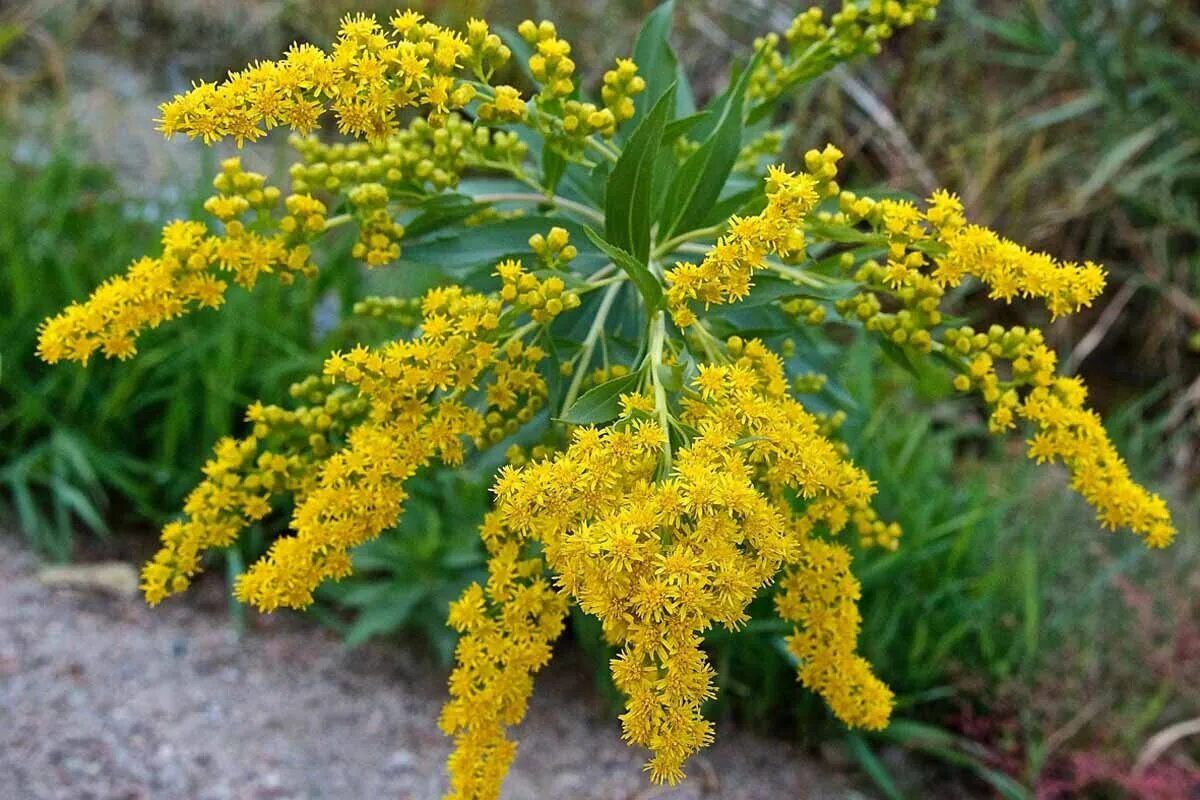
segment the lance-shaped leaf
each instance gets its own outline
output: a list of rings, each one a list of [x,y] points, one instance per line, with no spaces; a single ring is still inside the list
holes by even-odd
[[[630,253],[644,263],[648,259],[652,218],[652,193],[660,146],[674,100],[674,88],[671,86],[633,133],[613,168],[606,185],[605,198],[605,238],[614,245]]]
[[[662,242],[676,234],[692,230],[699,226],[716,203],[737,159],[742,143],[744,101],[749,79],[760,58],[757,53],[726,94],[716,102],[712,117],[699,127],[706,129],[712,124],[703,143],[683,164],[676,172],[665,194],[663,206],[663,220],[659,230],[659,238]]]
[[[589,227],[585,227],[584,230],[589,239],[601,250],[612,259],[615,264],[629,275],[645,302],[649,314],[663,307],[664,297],[661,284],[650,271],[646,262],[636,259],[628,252],[607,241],[598,233]]]
[[[598,385],[582,395],[565,412],[559,420],[566,423],[579,425],[604,423],[616,418],[620,412],[620,395],[630,393],[636,390],[642,376],[638,371],[630,374],[609,380]]]

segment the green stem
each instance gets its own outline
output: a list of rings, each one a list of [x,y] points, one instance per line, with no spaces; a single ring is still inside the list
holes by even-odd
[[[829,285],[829,281],[825,276],[809,272],[774,261],[766,260],[766,267],[782,276],[800,284],[815,287],[824,287]]]
[[[597,283],[601,281],[611,273],[617,270],[616,264],[610,262],[591,274],[587,279],[589,283]]]
[[[548,195],[517,192],[519,193],[501,193],[476,195],[473,199],[477,202],[486,203],[512,202],[549,203],[564,210],[571,211],[600,223],[604,222],[604,215],[596,210],[582,204],[557,195]]]
[[[595,150],[608,160],[616,164],[619,154],[605,143],[590,135],[585,141],[586,145]]]
[[[702,347],[710,362],[713,364],[728,363],[728,359],[721,352],[720,348],[723,344],[709,331],[702,319],[697,319],[693,326],[696,331]]]
[[[681,248],[683,244],[697,240],[715,237],[724,230],[727,223],[723,222],[706,228],[696,229],[669,239],[656,247],[653,252],[654,257],[660,257]],[[706,246],[700,252],[707,252],[710,248]]]
[[[579,361],[575,366],[574,373],[560,412],[560,416],[564,415],[567,410],[575,401],[579,393],[584,375],[590,364],[597,341],[603,333],[607,318],[613,304],[624,282],[617,282],[608,287],[603,296],[594,319],[582,346]]]
[[[509,174],[515,179],[523,183],[538,192],[545,193],[545,187],[526,173],[519,164],[515,164],[484,159],[472,160],[471,165],[479,167],[491,169]]]
[[[520,338],[542,325],[542,323],[530,322],[514,331],[498,349],[502,351],[513,341]]]
[[[324,230],[329,230],[351,222],[354,219],[352,214],[347,213],[332,217],[327,218],[324,224]]]
[[[648,356],[649,376],[654,388],[656,409],[664,436],[663,463],[665,474],[670,474],[672,458],[670,439],[670,412],[667,402],[666,391],[659,377],[658,368],[662,363],[663,351],[666,335],[666,311],[660,311],[656,315],[652,324]]]
[[[630,279],[624,275],[617,275],[602,280],[594,281],[590,280],[580,287],[574,290],[578,294],[583,294],[618,283],[622,283]]]

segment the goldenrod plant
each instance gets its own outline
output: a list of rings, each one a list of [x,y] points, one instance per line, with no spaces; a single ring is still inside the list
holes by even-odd
[[[420,471],[504,452],[480,535],[488,554],[487,581],[467,587],[449,609],[449,625],[460,634],[441,727],[454,738],[449,798],[496,798],[517,747],[508,732],[524,715],[534,676],[546,664],[572,604],[601,621],[615,685],[625,694],[624,738],[650,752],[646,769],[654,783],[680,782],[687,760],[714,737],[703,710],[715,687],[701,637],[713,626],[739,629],[755,596],[772,591],[800,677],[846,725],[875,731],[888,725],[894,695],[856,651],[860,622],[851,548],[898,548],[902,531],[872,510],[873,483],[836,437],[842,414],[805,408],[824,380],[795,366],[810,336],[849,327],[869,331],[887,358],[928,361],[986,406],[993,433],[1027,430],[1030,458],[1062,463],[1104,528],[1128,528],[1152,547],[1166,547],[1175,533],[1165,502],[1133,481],[1076,378],[1056,375],[1056,356],[1035,328],[963,327],[944,311],[948,291],[972,280],[999,302],[1040,302],[1054,319],[1089,306],[1105,287],[1101,266],[1060,262],[969,222],[954,194],[941,190],[923,202],[861,196],[840,187],[838,147],[810,150],[799,165],[770,165],[785,138],[770,127],[775,101],[838,63],[876,50],[896,30],[933,16],[935,0],[849,2],[829,18],[809,9],[782,35],[764,37],[722,94],[698,112],[668,42],[672,5],[653,11],[629,59],[618,59],[590,101],[554,23],[526,21],[504,38],[477,19],[458,32],[402,11],[385,25],[368,16],[347,16],[331,50],[296,44],[285,56],[196,87],[162,106],[162,132],[242,145],[280,126],[294,131],[290,194],[230,158],[215,179],[208,220],[174,221],[163,230],[163,249],[43,325],[39,353],[49,362],[132,357],[139,333],[202,307],[220,307],[232,281],[249,289],[266,277],[288,283],[318,271],[318,240],[344,224],[357,231],[353,254],[372,270],[396,271],[430,287],[420,298],[368,297],[354,310],[391,326],[386,338],[331,355],[320,375],[294,387],[292,406],[251,405],[244,438],[221,440],[181,518],[163,529],[162,548],[142,572],[142,589],[151,605],[187,588],[207,551],[232,545],[247,525],[291,506],[291,529],[235,582],[236,598],[263,611],[308,607],[319,584],[349,575],[352,550],[394,526],[406,503],[406,482]],[[497,70],[516,57],[527,74],[525,89],[496,82]],[[352,141],[328,142],[313,136],[326,120]]]

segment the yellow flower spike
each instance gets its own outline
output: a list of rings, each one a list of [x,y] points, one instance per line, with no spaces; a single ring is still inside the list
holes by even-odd
[[[314,377],[293,385],[293,394],[308,401],[294,409],[254,404],[246,412],[247,421],[253,424],[253,434],[242,440],[226,438],[216,444],[213,458],[204,466],[205,480],[186,498],[183,520],[167,523],[162,532],[162,547],[142,570],[142,591],[151,605],[186,589],[200,568],[200,559],[207,550],[231,545],[246,526],[269,511],[271,499],[289,495],[301,502],[315,487],[316,477],[334,447],[329,438],[360,422],[366,410],[366,404],[354,398],[346,387],[334,387]]]
[[[960,391],[977,390],[990,409],[989,428],[995,434],[1014,428],[1019,418],[1029,422],[1035,430],[1028,442],[1028,456],[1038,462],[1056,461],[1064,464],[1071,476],[1071,485],[1096,509],[1098,521],[1108,529],[1124,527],[1143,537],[1148,547],[1160,548],[1169,545],[1177,533],[1164,500],[1134,482],[1125,463],[1111,442],[1098,415],[1086,408],[1086,389],[1080,379],[1055,376],[1056,354],[1044,345],[1040,331],[996,326],[986,336],[966,327],[946,332],[945,342],[951,350],[965,357],[961,371],[954,377],[954,387]],[[1010,387],[1002,391],[998,365],[1011,373]]]
[[[894,695],[872,672],[867,662],[855,652],[861,619],[857,607],[861,587],[850,571],[850,553],[843,546],[808,538],[801,546],[801,553],[780,583],[783,591],[775,598],[779,617],[799,625],[787,640],[788,649],[799,663],[799,677],[803,684],[823,697],[837,717],[850,727],[879,730],[886,726],[892,710]]]
[[[478,800],[499,798],[501,783],[516,750],[516,743],[507,739],[506,730],[522,721],[532,689],[532,676],[549,662],[552,644],[564,627],[568,599],[555,591],[544,576],[545,566],[541,559],[525,554],[526,538],[506,527],[497,514],[490,514],[481,532],[489,553],[487,589],[473,583],[451,607],[448,623],[462,634],[455,651],[456,666],[449,679],[450,697],[438,721],[443,731],[455,738],[455,750],[448,762],[451,790],[446,800]]]
[[[266,185],[264,176],[243,171],[239,159],[227,159],[214,183],[219,193],[206,201],[205,208],[225,230],[221,233],[201,221],[177,220],[166,224],[161,232],[162,254],[156,257],[144,257],[131,264],[125,274],[107,279],[84,303],[76,303],[41,325],[37,355],[50,364],[69,359],[85,365],[94,354],[125,360],[136,354],[136,340],[142,333],[199,308],[219,308],[224,302],[230,280],[245,288],[252,289],[263,275],[275,275],[284,285],[291,282],[296,274],[314,275],[308,242],[325,227],[325,206],[311,197],[292,195],[285,202],[289,214],[276,218],[273,199],[279,199],[278,189]],[[265,211],[268,223],[258,231],[248,231],[245,220]],[[284,223],[302,213],[307,228]]]
[[[303,135],[315,130],[324,111],[333,110],[340,132],[379,141],[397,131],[396,113],[415,106],[440,114],[468,104],[473,96],[458,90],[464,85],[454,75],[470,61],[487,72],[507,60],[507,50],[493,35],[485,34],[473,45],[456,32],[421,21],[421,15],[407,11],[392,18],[388,33],[370,15],[347,16],[343,21],[337,43],[328,53],[310,45],[294,45],[282,59],[262,62],[231,75],[221,84],[202,83],[161,106],[160,130],[168,136],[180,133],[210,143],[230,137],[239,145],[256,140],[275,127],[285,126]]]
[[[686,759],[712,741],[712,727],[700,711],[713,694],[713,671],[700,647],[702,632],[717,624],[736,630],[747,620],[746,608],[760,588],[770,583],[783,565],[802,563],[817,524],[836,532],[856,513],[867,519],[873,486],[820,432],[820,422],[787,397],[781,361],[758,340],[738,341],[739,366],[703,366],[696,385],[703,399],[689,405],[684,419],[699,435],[675,454],[669,476],[657,478],[665,433],[655,421],[637,417],[653,408],[653,400],[639,395],[624,395],[625,421],[608,429],[577,428],[569,448],[550,459],[502,469],[495,480],[496,510],[485,524],[485,540],[493,557],[491,591],[502,594],[509,585],[504,536],[538,542],[562,592],[600,620],[607,639],[622,649],[611,665],[615,682],[628,698],[621,719],[624,738],[652,752],[646,768],[655,783],[675,784],[683,778]],[[856,725],[878,725],[887,689],[864,678],[865,663],[846,658],[822,669],[827,698]],[[512,756],[506,748],[489,757],[476,739],[459,735],[450,765],[459,797],[494,797],[497,787],[466,771],[466,764],[493,764]],[[461,650],[443,723],[452,730],[462,730],[469,711],[460,701],[478,681],[461,677],[479,657],[469,645]],[[451,611],[452,624],[466,630],[482,624],[478,588],[471,588]],[[791,525],[782,501],[785,488],[809,499],[809,512]],[[834,688],[874,700],[868,711],[851,716]],[[880,524],[882,537],[899,531]]]
[[[744,298],[750,291],[754,272],[763,268],[769,254],[788,255],[793,244],[793,232],[816,207],[823,179],[807,173],[792,174],[780,167],[772,167],[767,178],[767,206],[762,213],[751,217],[731,218],[728,232],[719,239],[700,264],[681,263],[666,273],[668,304],[675,323],[684,328],[696,321],[689,303],[698,301],[706,306],[728,303]]]

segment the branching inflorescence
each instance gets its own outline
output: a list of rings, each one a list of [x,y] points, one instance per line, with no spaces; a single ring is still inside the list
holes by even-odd
[[[604,75],[598,104],[584,99],[567,43],[550,22],[523,22],[517,34],[535,85],[529,97],[493,79],[513,51],[479,19],[456,32],[404,11],[384,27],[368,16],[348,16],[331,51],[296,44],[280,61],[259,63],[219,84],[202,84],[162,106],[163,132],[251,143],[276,127],[290,128],[298,155],[287,196],[233,159],[224,163],[205,208],[211,220],[170,222],[160,255],[143,259],[43,326],[38,352],[49,362],[131,357],[140,333],[198,308],[220,306],[231,281],[250,290],[266,274],[286,283],[315,273],[313,243],[344,224],[357,230],[352,254],[371,269],[392,264],[415,247],[414,263],[438,278],[422,299],[367,298],[356,309],[392,328],[385,336],[328,358],[321,373],[293,387],[294,407],[251,405],[244,438],[220,441],[181,517],[163,528],[162,548],[142,572],[143,591],[152,605],[188,587],[208,550],[233,545],[244,528],[290,506],[292,527],[235,584],[237,598],[262,610],[308,607],[320,582],[349,574],[353,548],[395,525],[406,502],[405,481],[435,463],[455,467],[476,452],[505,445],[509,463],[494,478],[495,505],[479,531],[489,557],[486,584],[469,586],[450,610],[449,624],[461,634],[441,725],[457,744],[449,763],[452,798],[495,798],[517,745],[509,739],[572,604],[596,618],[613,648],[612,677],[627,699],[621,722],[626,740],[650,751],[647,769],[655,782],[679,782],[687,759],[714,737],[703,706],[715,693],[703,636],[715,626],[738,630],[754,597],[771,592],[801,679],[847,725],[876,730],[887,725],[894,697],[856,650],[860,622],[848,527],[862,547],[897,548],[901,531],[871,509],[874,485],[835,436],[841,414],[811,414],[797,397],[821,387],[825,377],[796,373],[786,332],[744,337],[733,311],[769,309],[796,325],[858,327],[901,354],[949,369],[955,388],[981,397],[995,434],[1027,424],[1031,459],[1062,462],[1106,528],[1128,527],[1155,548],[1169,544],[1175,532],[1163,500],[1134,483],[1075,378],[1055,374],[1056,358],[1037,329],[947,325],[942,307],[948,290],[972,281],[996,300],[1037,299],[1057,318],[1089,305],[1104,288],[1102,267],[1059,262],[968,222],[955,196],[938,191],[926,203],[859,197],[838,185],[838,148],[808,151],[801,171],[759,165],[783,145],[781,134],[750,130],[787,90],[854,56],[875,51],[895,30],[932,15],[932,1],[848,3],[826,24],[818,10],[802,13],[785,36],[760,39],[753,61],[706,111],[694,114],[671,57],[644,76],[635,60],[621,59]],[[329,143],[314,135],[327,118],[356,141]],[[457,254],[451,234],[474,231],[486,247]],[[670,50],[644,32],[637,51]],[[732,174],[751,189],[723,190]]]

